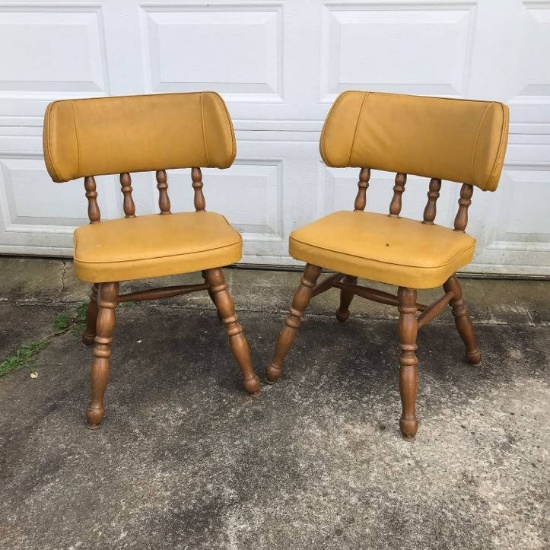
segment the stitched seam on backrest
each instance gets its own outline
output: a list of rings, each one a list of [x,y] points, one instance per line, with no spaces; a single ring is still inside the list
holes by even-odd
[[[345,94],[350,92],[343,92],[336,100],[331,107],[325,119],[321,133],[320,142],[320,152],[324,160],[327,155],[325,147],[325,135],[327,131],[327,121],[331,119],[332,112],[336,110],[337,104],[341,101]],[[325,163],[326,165],[326,160]]]
[[[481,129],[489,109],[493,103],[492,101],[488,105],[482,117],[477,131],[475,140],[474,144],[474,148],[472,158],[472,165],[471,169],[472,175],[472,179],[475,180],[475,162],[478,142],[481,131]]]
[[[351,159],[355,143],[356,137],[358,131],[359,123],[364,104],[370,93],[371,92],[366,92],[363,98],[357,119],[355,128],[350,149],[349,157],[348,158],[347,166],[350,166]]]
[[[233,161],[236,156],[237,151],[236,150],[236,139],[235,137],[233,123],[231,118],[227,107],[225,103],[222,98],[222,101],[224,109],[227,119],[228,125],[231,131],[232,150],[232,154],[233,160],[230,162],[233,163]]]
[[[201,93],[201,116],[203,135],[203,139],[204,149],[207,165],[211,165],[209,157],[207,145],[206,130],[204,112],[204,95],[205,94]]]
[[[76,113],[74,102],[75,101],[71,100],[70,99],[73,113],[73,119],[74,125],[75,137],[77,148],[77,161],[76,172],[71,179],[74,179],[79,172],[80,166],[80,146],[78,136],[77,126]],[[90,174],[88,175],[92,175],[94,174]]]
[[[501,131],[501,137],[494,164],[492,171],[491,169],[490,181],[493,179],[496,173],[499,162],[500,155],[502,150],[506,143],[507,137],[505,130],[507,120],[507,115],[505,107],[502,104],[498,104],[503,112],[503,119]],[[502,163],[505,161],[502,159]]]
[[[211,92],[216,95],[217,99],[221,100],[222,105],[226,116],[231,135],[232,147],[232,155],[233,159],[230,164],[232,164],[234,159],[236,155],[236,140],[234,134],[234,129],[233,125],[232,120],[227,107],[221,96],[215,92]]]
[[[46,123],[47,129],[46,139],[44,140],[46,147],[46,152],[48,160],[55,178],[55,179],[59,180],[61,179],[54,165],[53,157],[51,153],[52,148],[51,146],[50,139],[52,131],[51,127],[52,125],[51,118],[52,120],[51,111],[54,103],[52,103],[47,107],[45,116],[47,124]]]

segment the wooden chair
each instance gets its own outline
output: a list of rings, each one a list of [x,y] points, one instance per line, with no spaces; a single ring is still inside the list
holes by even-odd
[[[104,416],[103,399],[110,367],[111,346],[115,324],[115,311],[117,303],[171,297],[197,291],[207,291],[225,325],[232,352],[241,370],[246,390],[251,394],[259,392],[259,380],[252,367],[249,349],[236,315],[232,297],[225,282],[221,267],[238,261],[242,254],[242,239],[222,215],[205,211],[201,167],[228,168],[237,154],[231,120],[221,97],[210,92],[58,101],[50,104],[46,111],[43,139],[45,162],[53,181],[62,182],[84,177],[90,224],[77,228],[74,234],[74,267],[78,278],[93,285],[87,313],[87,326],[82,335],[83,343],[94,346],[91,370],[91,400],[86,414],[90,427],[98,427]],[[119,174],[123,199],[124,218],[101,222],[94,175]],[[130,172],[156,171],[160,214],[136,216]],[[166,169],[191,168],[195,212],[171,213]],[[202,271],[202,283],[191,285],[173,286],[123,294],[119,294],[119,282],[184,273]]]
[[[311,298],[333,287],[340,289],[340,305],[335,315],[343,323],[349,316],[349,306],[355,295],[399,308],[400,390],[402,404],[401,431],[405,438],[414,439],[418,425],[415,409],[417,390],[417,332],[450,304],[458,331],[466,347],[466,356],[469,363],[479,365],[481,358],[456,272],[472,260],[476,240],[465,233],[473,186],[493,192],[498,184],[507,142],[508,108],[502,103],[351,91],[339,95],[326,120],[321,137],[320,150],[325,163],[332,167],[361,167],[354,211],[336,212],[294,231],[290,237],[290,256],[307,263],[277,344],[273,359],[267,370],[267,381],[274,384],[280,376],[284,359],[293,344],[305,310]],[[364,212],[371,168],[397,173],[388,215]],[[407,174],[430,177],[428,199],[422,222],[400,217],[401,205]],[[434,224],[442,178],[463,183],[453,230]],[[444,296],[428,306],[417,303],[417,290],[441,286],[444,290]],[[357,285],[358,277],[398,286],[397,295]],[[318,284],[322,267],[337,272]]]

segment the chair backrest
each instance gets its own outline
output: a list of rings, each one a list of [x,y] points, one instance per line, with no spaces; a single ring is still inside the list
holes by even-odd
[[[48,172],[54,181],[61,182],[87,176],[195,167],[209,167],[228,168],[235,158],[236,148],[232,123],[222,98],[214,92],[188,93],[132,96],[57,101],[50,104],[46,110],[43,137],[44,154]]]
[[[502,168],[507,142],[509,115],[508,106],[495,102],[355,91],[347,91],[338,97],[327,118],[322,133],[320,148],[321,154],[326,164],[333,167],[361,167],[454,181],[476,186],[484,190],[494,191],[497,187]]]
[[[47,170],[54,181],[63,182],[84,177],[90,223],[99,223],[101,216],[97,200],[95,175],[120,174],[120,179],[125,217],[135,217],[136,211],[132,196],[131,172],[156,171],[160,214],[170,214],[166,169],[190,168],[194,191],[194,204],[197,211],[205,210],[201,167],[228,168],[236,156],[236,145],[232,122],[222,98],[214,92],[145,95],[57,101],[50,104],[46,110],[43,136],[43,148]]]

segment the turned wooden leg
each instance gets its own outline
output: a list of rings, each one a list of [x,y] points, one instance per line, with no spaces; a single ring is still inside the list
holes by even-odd
[[[242,374],[244,387],[249,394],[254,395],[258,394],[260,387],[259,378],[253,370],[249,347],[244,335],[236,314],[233,299],[229,291],[221,268],[205,270],[206,278],[211,286],[211,296],[217,308],[220,317],[226,328],[226,332],[229,338],[230,346],[233,354]]]
[[[417,366],[418,360],[416,356],[417,344],[416,344],[418,329],[416,314],[417,308],[416,304],[417,296],[417,290],[408,288],[398,287],[399,313],[399,339],[400,355],[399,359],[400,371],[399,383],[402,406],[402,415],[400,421],[400,428],[404,438],[410,440],[414,439],[418,426],[416,415],[417,378]]]
[[[93,284],[87,311],[86,323],[86,327],[81,336],[82,338],[82,342],[87,346],[91,346],[94,342],[96,331],[96,322],[98,313],[97,298],[98,286],[97,284]]]
[[[213,303],[216,307],[216,313],[219,320],[222,321],[222,318],[220,313],[217,308],[213,292],[210,286],[207,291],[210,298]],[[202,276],[205,282],[208,282],[208,277],[207,279],[206,271],[202,270]]]
[[[312,296],[313,291],[322,268],[311,264],[307,264],[299,285],[294,295],[293,301],[287,317],[278,338],[274,355],[272,361],[267,368],[266,375],[267,382],[271,384],[275,383],[282,374],[282,365],[284,360],[294,343],[298,329],[301,324],[303,315]]]
[[[454,275],[448,279],[444,285],[445,292],[453,292],[453,299],[449,302],[452,309],[456,327],[466,347],[466,352],[467,360],[470,364],[477,365],[481,364],[481,353],[477,345],[473,325],[463,298],[461,286],[456,276]]]
[[[336,312],[336,316],[338,320],[343,323],[348,319],[350,314],[349,307],[352,301],[355,294],[348,290],[342,289],[340,293],[340,305]],[[351,276],[346,275],[343,281],[344,283],[353,285],[357,285],[357,277]]]
[[[115,311],[120,283],[114,282],[109,283],[99,283],[98,288],[98,294],[97,299],[98,311],[96,327],[95,345],[93,351],[94,358],[91,369],[91,398],[87,412],[87,418],[90,428],[97,428],[103,419],[104,413],[103,399],[108,379],[110,367],[111,347],[115,325]]]

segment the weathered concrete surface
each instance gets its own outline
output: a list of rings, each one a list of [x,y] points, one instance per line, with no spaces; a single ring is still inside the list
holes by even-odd
[[[422,423],[415,443],[406,443],[399,437],[395,310],[355,300],[350,320],[342,326],[332,317],[337,294],[321,296],[311,307],[280,384],[263,387],[258,399],[244,394],[224,333],[206,296],[121,307],[118,318],[105,424],[95,432],[85,428],[83,413],[87,403],[90,353],[72,332],[56,338],[38,357],[38,379],[33,380],[25,370],[0,378],[0,548],[224,548],[233,549],[480,548],[550,548],[550,421],[547,414],[550,400],[550,282],[463,280],[484,358],[481,368],[463,363],[463,349],[449,314],[422,330],[419,340],[420,378],[418,411]],[[51,334],[50,322],[58,312],[72,310],[87,296],[87,288],[74,280],[70,262],[0,258],[0,360],[23,344]],[[263,374],[299,274],[226,270],[259,374]]]

